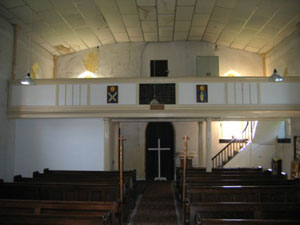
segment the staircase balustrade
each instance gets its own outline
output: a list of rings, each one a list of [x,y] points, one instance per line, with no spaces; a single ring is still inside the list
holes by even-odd
[[[212,158],[212,165],[214,168],[218,167],[222,167],[236,155],[239,153],[242,148],[243,148],[252,140],[253,136],[253,132],[256,122],[252,121],[248,121],[245,127],[242,132],[241,138],[240,139],[236,138],[234,138],[220,151]]]

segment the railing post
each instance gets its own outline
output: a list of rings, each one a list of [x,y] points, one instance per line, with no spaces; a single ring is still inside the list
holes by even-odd
[[[206,172],[211,172],[212,170],[212,140],[211,123],[211,118],[207,118],[206,121],[206,153]]]
[[[121,206],[120,215],[120,225],[123,225],[123,215],[124,217],[123,212],[123,188],[124,190],[123,185],[123,141],[126,140],[123,136],[120,136],[119,138],[120,144],[119,142],[120,150],[120,154],[119,152],[120,156],[120,208]]]
[[[188,149],[187,142],[189,138],[186,136],[184,136],[184,151],[183,168],[183,177],[182,194],[182,225],[185,225],[185,207],[186,201],[185,196],[186,188],[185,186],[186,182],[186,178],[187,162],[187,153]]]

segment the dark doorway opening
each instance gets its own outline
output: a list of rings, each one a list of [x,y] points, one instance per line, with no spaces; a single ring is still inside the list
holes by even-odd
[[[174,130],[172,124],[169,122],[149,122],[146,131],[146,180],[153,180],[159,176],[159,168],[158,164],[159,158],[158,156],[159,152],[158,150],[150,150],[153,149],[158,149],[158,138],[160,141],[160,147],[165,150],[160,150],[160,174],[162,178],[166,178],[168,180],[174,180]]]
[[[168,69],[168,60],[151,60],[150,63],[150,73],[151,77],[167,77],[169,72]]]

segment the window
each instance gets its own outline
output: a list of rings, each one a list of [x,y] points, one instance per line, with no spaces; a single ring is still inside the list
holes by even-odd
[[[150,63],[150,76],[153,77],[167,77],[169,72],[168,69],[168,60],[151,60]]]
[[[176,103],[175,98],[175,83],[167,83],[163,84],[140,84],[139,87],[139,104],[150,104],[154,97],[157,99],[160,104],[174,104]]]

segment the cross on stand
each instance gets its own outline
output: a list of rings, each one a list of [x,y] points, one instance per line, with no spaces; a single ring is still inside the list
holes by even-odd
[[[159,181],[163,180],[167,180],[167,178],[165,177],[161,177],[161,152],[159,151],[166,150],[172,150],[169,148],[161,148],[160,142],[160,138],[158,138],[158,147],[156,148],[148,148],[148,150],[153,151],[158,151],[158,177],[155,177],[154,181],[155,180],[159,180]]]

